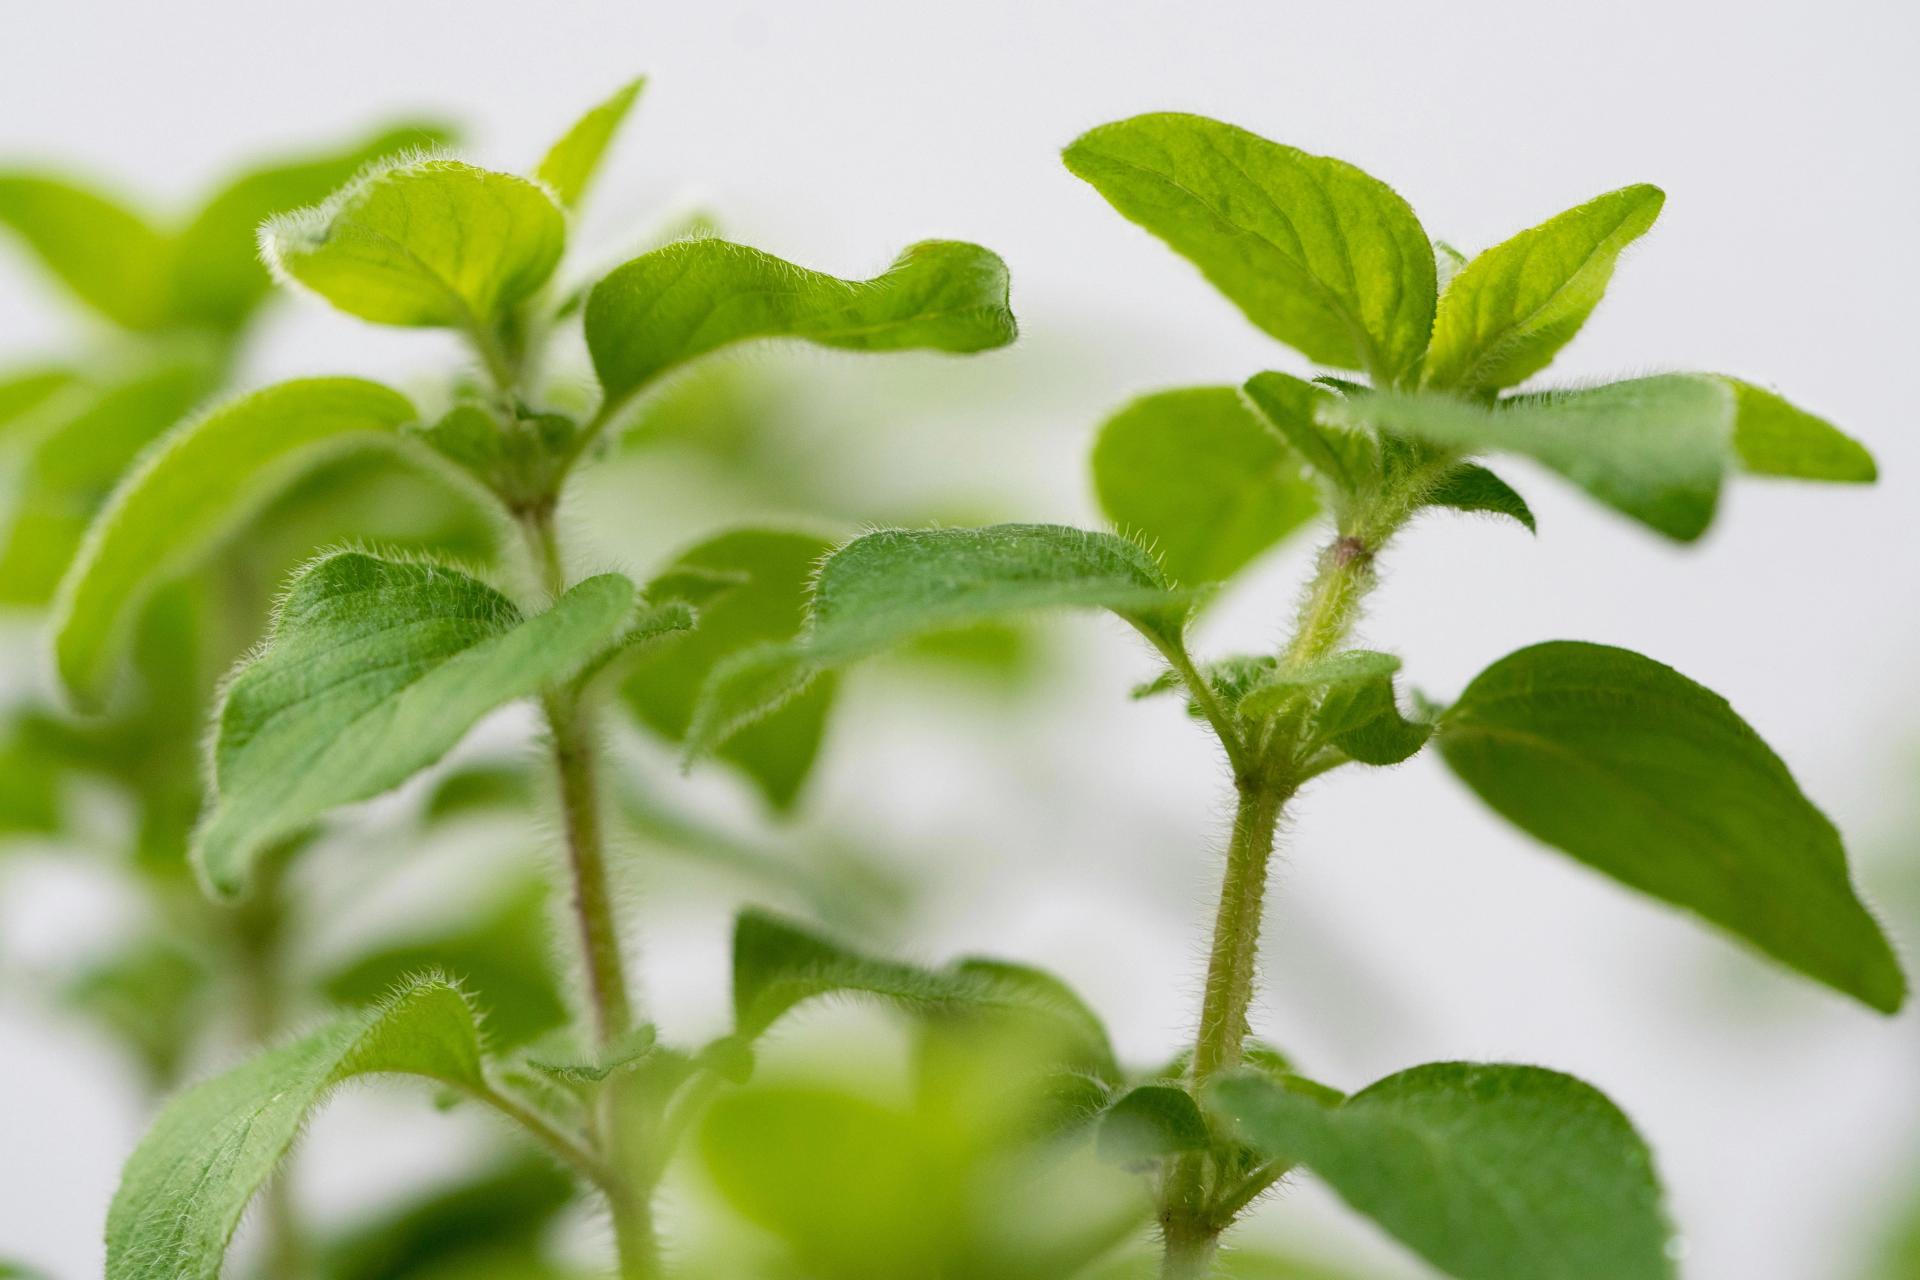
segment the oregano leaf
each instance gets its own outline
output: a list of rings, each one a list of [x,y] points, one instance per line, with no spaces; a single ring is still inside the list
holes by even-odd
[[[1441,507],[1468,513],[1483,513],[1508,517],[1525,527],[1530,533],[1538,533],[1534,515],[1522,496],[1491,470],[1477,464],[1463,463],[1450,470],[1439,484],[1426,494],[1423,506]]]
[[[1205,1118],[1188,1090],[1172,1085],[1148,1084],[1132,1088],[1113,1102],[1101,1115],[1095,1137],[1096,1150],[1103,1161],[1129,1167],[1143,1165],[1181,1153],[1207,1150],[1212,1140]]]
[[[1268,425],[1288,442],[1297,455],[1339,493],[1351,493],[1368,477],[1375,464],[1372,444],[1359,434],[1321,421],[1317,410],[1333,399],[1326,390],[1282,372],[1263,372],[1248,380],[1241,389],[1246,400]]]
[[[550,190],[563,208],[571,209],[578,205],[615,135],[645,85],[645,77],[631,81],[583,115],[545,154],[534,175]]]
[[[1440,299],[1423,375],[1426,385],[1472,393],[1497,390],[1519,383],[1546,366],[1580,328],[1602,298],[1622,250],[1654,225],[1665,198],[1657,187],[1641,184],[1603,195],[1481,253],[1457,273]]]
[[[908,247],[881,275],[865,281],[846,280],[799,267],[755,249],[714,238],[679,241],[638,257],[610,273],[594,287],[586,303],[584,325],[593,364],[609,404],[616,405],[672,369],[705,354],[753,339],[792,338],[842,350],[869,352],[920,350],[969,353],[1005,346],[1016,336],[1005,265],[996,255],[974,244],[930,240]]]
[[[1309,745],[1330,744],[1358,762],[1381,766],[1399,763],[1417,753],[1433,735],[1433,725],[1405,717],[1398,711],[1393,679],[1401,664],[1394,655],[1366,650],[1346,650],[1300,668],[1271,670],[1240,698],[1236,708],[1242,717],[1254,721],[1276,714],[1305,695],[1318,699],[1309,716],[1311,731]]]
[[[463,329],[476,335],[489,335],[511,306],[528,296],[549,278],[564,248],[566,232],[562,211],[542,187],[525,179],[447,159],[425,159],[371,170],[316,206],[274,217],[260,229],[261,252],[275,273],[314,292],[342,311],[376,323]]]
[[[741,729],[790,701],[822,673],[923,636],[1047,607],[1088,607],[1109,609],[1161,647],[1177,643],[1192,605],[1189,597],[1175,592],[1148,552],[1118,536],[1053,525],[1011,524],[972,529],[879,531],[855,539],[826,558],[813,590],[810,631],[793,643],[748,649],[717,667],[705,686],[686,739],[689,756],[708,752]]]
[[[0,172],[0,225],[11,229],[34,253],[43,267],[81,301],[106,319],[131,331],[152,331],[166,324],[166,276],[169,248],[166,236],[138,213],[109,197],[63,178],[28,172]]]
[[[71,697],[83,707],[96,708],[106,700],[131,620],[154,587],[189,568],[250,513],[259,510],[304,473],[351,446],[385,438],[416,416],[406,397],[382,385],[355,378],[315,378],[282,383],[226,402],[172,429],[121,482],[94,521],[63,582],[53,611],[55,665]]]
[[[127,1163],[107,1220],[107,1280],[216,1280],[228,1245],[249,1202],[290,1150],[311,1113],[334,1088],[357,1077],[380,1074],[411,1074],[460,1091],[487,1089],[478,1028],[464,995],[443,981],[422,978],[376,1008],[339,1016],[315,1031],[189,1089],[169,1101]]]
[[[56,398],[75,389],[79,383],[79,375],[72,369],[55,365],[11,370],[0,378],[0,443],[4,443],[23,423],[30,427],[36,413]]]
[[[1558,640],[1519,650],[1482,671],[1441,718],[1439,748],[1449,767],[1494,809],[1532,835],[1637,890],[1692,911],[1801,972],[1888,1014],[1903,1004],[1908,987],[1888,940],[1853,890],[1839,833],[1801,790],[1786,766],[1723,698],[1652,659],[1621,648]]]
[[[1244,1143],[1266,1156],[1304,1164],[1326,1181],[1344,1200],[1447,1274],[1463,1280],[1669,1280],[1675,1273],[1667,1251],[1671,1232],[1649,1150],[1626,1116],[1597,1090],[1570,1076],[1536,1067],[1438,1062],[1391,1075],[1337,1104],[1327,1104],[1251,1072],[1219,1078],[1204,1091],[1208,1109]]]
[[[1742,469],[1752,474],[1828,482],[1871,483],[1877,479],[1877,468],[1871,453],[1828,421],[1799,408],[1773,392],[1736,378],[1720,379],[1733,389],[1737,403],[1732,443]]]
[[[486,712],[569,678],[618,640],[634,610],[635,590],[627,580],[612,574],[587,579],[569,590],[547,612],[527,618],[502,594],[466,575],[434,564],[386,561],[358,552],[340,552],[313,562],[295,577],[274,619],[267,644],[229,681],[220,704],[213,743],[213,796],[192,850],[194,863],[212,893],[227,898],[244,890],[253,861],[263,847],[304,827],[334,807],[380,795],[446,754]]]
[[[1312,518],[1318,509],[1316,489],[1304,478],[1301,458],[1244,403],[1234,387],[1195,387],[1160,392],[1137,398],[1101,426],[1092,454],[1093,483],[1105,516],[1129,536],[1154,548],[1172,581],[1195,585],[1224,581]]]
[[[1115,208],[1187,258],[1259,328],[1325,366],[1366,370],[1382,385],[1395,383],[1416,370],[1432,327],[1437,287],[1433,249],[1411,208],[1389,187],[1347,163],[1272,142],[1242,129],[1195,115],[1157,112],[1101,126],[1076,139],[1063,153],[1067,168],[1097,189]]]

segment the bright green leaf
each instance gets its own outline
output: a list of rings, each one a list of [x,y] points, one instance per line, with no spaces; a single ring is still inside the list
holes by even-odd
[[[1338,492],[1351,493],[1367,478],[1374,466],[1372,444],[1358,433],[1322,422],[1317,411],[1333,399],[1325,389],[1280,372],[1264,372],[1249,379],[1242,389],[1247,401],[1268,425],[1281,435],[1306,464],[1321,475]]]
[[[1509,517],[1533,533],[1537,533],[1535,518],[1524,498],[1492,471],[1475,464],[1461,464],[1453,469],[1425,498],[1424,505],[1474,513],[1484,513]]]
[[[127,1163],[107,1220],[107,1280],[217,1280],[229,1242],[250,1200],[289,1151],[314,1109],[334,1087],[359,1076],[408,1073],[460,1091],[486,1090],[477,1026],[463,995],[445,982],[421,979],[375,1009],[337,1017],[323,1027],[179,1094],[167,1104]]]
[[[649,600],[685,600],[699,610],[699,629],[640,658],[621,686],[624,699],[643,722],[671,741],[685,740],[701,688],[717,664],[745,648],[794,639],[804,624],[809,583],[832,543],[814,534],[784,530],[740,529],[721,533],[685,551],[645,587]],[[776,811],[793,805],[817,758],[833,696],[833,681],[818,681],[797,699],[728,740],[716,754],[745,772]]]
[[[609,274],[595,286],[585,306],[585,334],[607,402],[613,406],[675,367],[716,350],[753,339],[793,338],[836,349],[866,352],[921,350],[968,353],[1005,346],[1016,337],[1005,265],[996,255],[974,244],[931,240],[908,247],[883,274],[866,281],[846,280],[799,267],[751,248],[715,238],[673,243],[635,259]]]
[[[73,370],[57,367],[42,367],[15,370],[0,378],[0,442],[4,442],[13,431],[31,426],[34,414],[60,394],[72,390],[78,383],[78,376]]]
[[[1724,377],[1737,398],[1733,442],[1741,467],[1749,473],[1820,481],[1871,483],[1877,479],[1877,466],[1868,450],[1825,420],[1798,408],[1778,395],[1747,382]]]
[[[1385,386],[1416,370],[1433,324],[1437,274],[1432,246],[1409,205],[1387,186],[1343,161],[1308,154],[1202,116],[1159,112],[1094,128],[1065,149],[1066,167],[1096,188],[1117,210],[1185,256],[1258,327],[1325,366],[1366,370]]]
[[[169,247],[166,237],[138,214],[111,199],[73,183],[38,173],[0,172],[0,223],[14,231],[37,256],[43,266],[80,300],[119,326],[136,331],[154,330],[166,324],[165,289]]]
[[[217,191],[174,238],[171,248],[168,307],[173,322],[204,325],[221,330],[237,330],[271,286],[271,278],[260,262],[257,231],[262,221],[322,201],[368,165],[447,143],[451,132],[435,125],[410,125],[391,128],[352,146],[329,153],[259,167],[237,176]]]
[[[1190,1092],[1174,1085],[1143,1085],[1126,1092],[1102,1114],[1095,1144],[1102,1159],[1112,1164],[1139,1165],[1184,1152],[1205,1151],[1212,1143],[1207,1124]]]
[[[416,414],[406,397],[381,385],[354,378],[316,378],[283,383],[234,399],[176,427],[122,482],[94,522],[62,585],[54,616],[56,666],[71,695],[84,706],[100,706],[110,690],[128,624],[154,586],[190,568],[227,533],[313,467],[349,447],[388,437]]]
[[[1650,1152],[1625,1115],[1599,1092],[1568,1075],[1526,1066],[1438,1063],[1406,1070],[1378,1082],[1337,1105],[1324,1104],[1258,1075],[1241,1074],[1214,1081],[1205,1094],[1210,1110],[1248,1145],[1267,1156],[1308,1165],[1350,1204],[1443,1271],[1462,1280],[1665,1280],[1675,1274],[1667,1252],[1670,1233]]]
[[[306,287],[349,314],[383,324],[457,328],[488,337],[511,306],[533,293],[551,275],[564,247],[566,233],[563,213],[542,187],[521,178],[446,159],[428,159],[372,170],[318,205],[271,219],[260,231],[261,254],[276,273]]]
[[[799,641],[744,651],[717,667],[706,685],[687,737],[690,755],[709,751],[743,728],[789,702],[826,671],[926,635],[1052,606],[1110,609],[1161,647],[1178,642],[1192,602],[1173,591],[1149,553],[1121,537],[1052,525],[1010,524],[971,529],[878,531],[853,540],[826,559],[814,587],[811,630]]]
[[[1519,383],[1546,366],[1580,328],[1602,298],[1622,250],[1654,225],[1665,197],[1657,187],[1641,184],[1603,195],[1478,255],[1454,277],[1439,302],[1423,379],[1430,386],[1474,393],[1493,391]]]
[[[1908,987],[1886,937],[1852,890],[1840,837],[1830,821],[1805,797],[1785,765],[1721,697],[1656,661],[1620,648],[1562,640],[1522,649],[1484,670],[1441,718],[1440,747],[1449,766],[1492,807],[1532,835],[1638,890],[1702,915],[1788,965],[1885,1013],[1900,1008]]]
[[[1673,538],[1689,542],[1711,524],[1730,453],[1735,415],[1735,395],[1720,379],[1691,375],[1661,375],[1586,389],[1515,397],[1487,407],[1439,394],[1383,393],[1330,405],[1321,412],[1332,420],[1360,422],[1464,451],[1500,450],[1528,456],[1555,470],[1602,502]]]
[[[219,712],[213,748],[214,795],[192,851],[195,863],[212,892],[229,897],[245,888],[252,862],[264,847],[303,828],[333,807],[378,796],[440,758],[488,711],[566,680],[617,641],[634,609],[635,589],[617,574],[589,578],[569,590],[547,612],[527,618],[499,592],[459,572],[431,564],[388,561],[343,551],[314,562],[296,577],[277,613],[266,646],[229,681]]]
[[[1091,455],[1095,488],[1105,515],[1129,536],[1154,548],[1172,580],[1193,585],[1227,580],[1258,555],[1312,518],[1318,507],[1315,487],[1303,478],[1302,459],[1247,406],[1233,387],[1199,387],[1160,392],[1138,398],[1103,424]]]
[[[565,135],[551,147],[536,170],[536,178],[551,190],[563,208],[571,209],[579,203],[612,140],[645,84],[644,77],[633,80],[582,116]]]

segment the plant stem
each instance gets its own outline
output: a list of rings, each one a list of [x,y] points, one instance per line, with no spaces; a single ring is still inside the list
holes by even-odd
[[[1237,1066],[1248,1031],[1247,1015],[1255,982],[1256,955],[1268,869],[1280,810],[1291,791],[1286,786],[1256,782],[1242,788],[1227,852],[1227,864],[1216,917],[1200,1022],[1192,1063],[1192,1079],[1196,1090],[1217,1072]]]

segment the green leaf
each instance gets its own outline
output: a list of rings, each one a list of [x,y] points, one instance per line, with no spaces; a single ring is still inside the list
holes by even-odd
[[[1577,332],[1600,301],[1622,251],[1652,226],[1666,197],[1658,188],[1640,183],[1599,197],[1478,255],[1455,276],[1439,302],[1423,378],[1427,385],[1470,393],[1489,392],[1519,383],[1546,366]]]
[[[566,134],[551,147],[536,170],[535,177],[549,188],[562,207],[570,209],[578,205],[612,140],[645,84],[645,77],[630,82],[579,119]]]
[[[471,993],[485,1010],[489,1044],[497,1050],[511,1049],[566,1023],[569,1013],[549,959],[551,928],[548,887],[543,877],[515,885],[472,917],[436,930],[419,931],[366,952],[322,978],[320,989],[333,1004],[351,1007],[377,1000],[413,974],[428,971],[443,972]]]
[[[78,299],[115,324],[138,332],[162,328],[167,321],[165,291],[169,247],[166,237],[135,212],[105,196],[68,181],[35,173],[0,172],[0,224],[10,228],[36,254],[42,265]]]
[[[1417,753],[1434,732],[1431,724],[1408,720],[1399,713],[1392,681],[1401,664],[1397,656],[1366,650],[1348,650],[1297,669],[1273,671],[1241,696],[1236,708],[1241,716],[1254,721],[1275,715],[1304,698],[1319,698],[1311,713],[1312,743],[1333,745],[1356,761],[1381,766],[1399,763]]]
[[[1440,747],[1448,765],[1492,807],[1529,833],[1636,889],[1697,913],[1792,967],[1886,1013],[1900,1008],[1908,987],[1889,943],[1852,888],[1840,837],[1830,821],[1806,798],[1784,764],[1722,698],[1660,663],[1623,649],[1562,640],[1521,649],[1483,671],[1441,719]]]
[[[1377,1082],[1338,1105],[1326,1105],[1255,1074],[1219,1078],[1205,1091],[1209,1109],[1247,1144],[1266,1156],[1308,1165],[1351,1205],[1443,1271],[1462,1280],[1665,1280],[1675,1274],[1667,1252],[1670,1233],[1650,1152],[1627,1118],[1597,1090],[1567,1075],[1526,1066],[1438,1063],[1413,1068]]]
[[[351,146],[325,154],[262,166],[240,174],[217,191],[174,238],[171,248],[168,307],[173,323],[204,325],[219,330],[236,330],[270,289],[271,278],[260,262],[257,231],[262,221],[321,201],[367,166],[449,142],[450,131],[438,125],[399,125]]]
[[[1735,417],[1735,395],[1722,380],[1696,375],[1660,375],[1587,389],[1514,397],[1487,407],[1439,394],[1382,393],[1328,405],[1321,413],[1335,422],[1362,423],[1465,451],[1501,450],[1531,457],[1566,477],[1600,501],[1679,541],[1695,539],[1711,524],[1729,457]]]
[[[208,1010],[212,976],[204,958],[182,945],[180,940],[157,934],[135,935],[91,962],[62,986],[61,1003],[109,1030],[119,1044],[137,1058],[151,1084],[165,1088],[175,1081],[184,1057],[194,1045]]]
[[[710,751],[740,730],[787,703],[824,672],[923,636],[1041,608],[1078,606],[1110,609],[1161,647],[1177,643],[1191,606],[1187,597],[1175,593],[1148,552],[1121,537],[1052,525],[1010,524],[971,529],[878,531],[856,539],[834,552],[821,568],[813,593],[810,631],[799,641],[747,650],[716,667],[703,692],[687,736],[689,755]]]
[[[1476,464],[1461,464],[1453,469],[1426,497],[1423,505],[1474,513],[1485,513],[1509,517],[1522,525],[1531,533],[1537,533],[1535,518],[1524,498],[1493,472]]]
[[[63,583],[54,611],[55,664],[71,696],[83,706],[98,707],[110,691],[129,622],[156,585],[193,567],[221,538],[312,468],[352,446],[386,438],[416,415],[405,396],[378,384],[354,378],[316,378],[283,383],[229,401],[173,429],[122,482],[94,522]]]
[[[1374,465],[1372,445],[1358,433],[1321,422],[1317,410],[1334,399],[1325,389],[1280,372],[1264,372],[1249,379],[1242,389],[1247,401],[1266,423],[1279,433],[1307,465],[1322,476],[1338,493],[1352,493],[1370,474]]]
[[[252,862],[266,845],[297,832],[333,807],[378,796],[440,758],[488,711],[566,680],[617,641],[634,608],[635,589],[619,575],[602,575],[578,583],[545,612],[528,619],[499,592],[459,572],[431,564],[390,562],[352,551],[320,558],[297,575],[277,613],[266,645],[229,682],[219,710],[213,748],[214,795],[193,847],[194,862],[212,893],[232,897],[244,888]]]
[[[74,389],[78,384],[78,375],[70,369],[51,366],[37,368],[17,369],[0,378],[0,443],[4,443],[9,436],[24,425],[30,428],[35,413],[62,393]]]
[[[1205,117],[1159,112],[1098,127],[1072,143],[1063,154],[1068,169],[1094,186],[1123,216],[1147,229],[1189,260],[1258,327],[1324,366],[1366,370],[1383,386],[1397,382],[1416,371],[1434,321],[1436,273],[1433,250],[1410,206],[1386,185],[1343,161],[1314,156]]]
[[[763,911],[751,909],[737,917],[732,952],[732,994],[737,1037],[753,1041],[798,1004],[828,996],[866,996],[921,1015],[1000,1010],[1044,1015],[1079,1038],[1086,1059],[1114,1078],[1118,1078],[1104,1030],[1078,998],[1058,980],[1027,967],[974,959],[938,969],[864,955],[820,934]]]
[[[1255,557],[1310,520],[1319,508],[1315,487],[1303,478],[1302,461],[1230,387],[1197,387],[1155,393],[1135,400],[1102,425],[1091,456],[1095,488],[1104,514],[1129,536],[1154,548],[1171,579],[1193,585],[1228,580]]]
[[[1102,1114],[1095,1144],[1102,1160],[1126,1166],[1141,1165],[1184,1152],[1205,1151],[1211,1144],[1211,1135],[1197,1104],[1186,1089],[1170,1085],[1143,1085],[1126,1092]]]
[[[59,398],[7,441],[18,457],[6,479],[7,512],[0,536],[0,603],[38,607],[48,603],[82,541],[90,520],[128,467],[153,440],[192,409],[215,385],[214,369],[197,353],[156,358],[106,385]]]
[[[457,328],[488,338],[510,307],[534,292],[551,275],[564,247],[566,233],[563,213],[543,188],[522,178],[445,159],[427,159],[370,171],[319,205],[274,218],[260,229],[261,252],[274,273],[309,289],[347,313],[382,324]]]
[[[675,367],[722,348],[754,339],[793,338],[836,349],[866,352],[921,350],[969,353],[1005,346],[1016,337],[1005,265],[996,255],[974,244],[928,240],[905,249],[885,273],[866,281],[846,280],[799,267],[754,249],[715,238],[676,242],[632,260],[598,282],[587,301],[584,321],[586,338],[608,405],[616,405]]]
[[[699,610],[699,629],[640,658],[622,684],[622,697],[642,722],[671,741],[683,742],[692,723],[700,689],[718,663],[743,650],[766,643],[792,641],[804,623],[809,583],[833,543],[814,534],[787,530],[739,529],[719,534],[683,552],[645,587],[649,600],[684,600]],[[777,811],[792,807],[817,759],[834,693],[832,680],[821,680],[785,707],[745,729],[722,746],[718,756],[742,770]]]
[[[531,1265],[542,1239],[575,1196],[572,1179],[546,1159],[521,1156],[498,1162],[483,1171],[382,1211],[369,1220],[357,1223],[323,1246],[318,1269],[323,1280],[426,1280],[427,1276],[473,1275],[472,1268],[507,1250],[521,1255],[522,1267],[504,1273],[531,1280],[548,1275]]]
[[[286,1155],[313,1111],[333,1088],[356,1077],[377,1074],[412,1074],[464,1092],[486,1090],[478,1030],[464,997],[444,981],[417,981],[374,1010],[340,1016],[316,1031],[180,1093],[168,1103],[129,1160],[108,1214],[106,1280],[216,1280],[229,1242],[250,1200]]]
[[[1871,483],[1877,479],[1877,468],[1870,452],[1828,422],[1797,407],[1776,394],[1738,379],[1722,378],[1734,391],[1736,402],[1733,442],[1742,469],[1752,474],[1834,482]]]

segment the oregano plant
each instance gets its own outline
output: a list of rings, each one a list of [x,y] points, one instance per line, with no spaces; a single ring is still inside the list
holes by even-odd
[[[1126,406],[1102,427],[1093,455],[1094,484],[1115,533],[1036,525],[869,533],[837,549],[821,567],[804,636],[736,655],[715,668],[694,719],[691,750],[707,750],[849,662],[958,623],[1059,605],[1106,610],[1134,628],[1165,665],[1138,693],[1180,695],[1217,741],[1237,795],[1193,1045],[1174,1065],[1113,1087],[1094,1080],[1075,1120],[1104,1156],[1146,1176],[1167,1280],[1214,1275],[1222,1238],[1251,1206],[1294,1171],[1309,1172],[1435,1268],[1464,1280],[1657,1279],[1675,1274],[1672,1234],[1649,1147],[1621,1111],[1590,1084],[1534,1065],[1450,1062],[1413,1066],[1350,1094],[1304,1076],[1249,1025],[1268,875],[1286,809],[1316,779],[1339,768],[1395,766],[1428,749],[1491,808],[1545,844],[1708,923],[1882,1014],[1901,1008],[1908,985],[1887,938],[1852,886],[1840,837],[1780,759],[1722,697],[1651,657],[1577,640],[1535,644],[1494,661],[1449,704],[1404,701],[1396,655],[1357,646],[1354,635],[1393,543],[1427,510],[1482,512],[1534,530],[1529,504],[1487,461],[1514,454],[1543,465],[1626,517],[1681,543],[1706,531],[1727,478],[1742,473],[1856,483],[1876,478],[1871,455],[1832,425],[1757,384],[1715,373],[1667,374],[1559,390],[1531,385],[1598,305],[1624,250],[1654,225],[1664,195],[1644,184],[1601,196],[1470,258],[1431,239],[1404,198],[1363,171],[1200,116],[1154,113],[1095,128],[1065,149],[1065,165],[1117,210],[1194,264],[1252,323],[1328,372],[1311,378],[1261,371],[1239,386],[1156,391]],[[1267,652],[1196,658],[1189,636],[1209,597],[1261,552],[1309,522],[1329,529],[1285,640]]]

